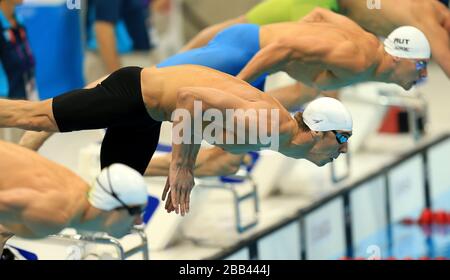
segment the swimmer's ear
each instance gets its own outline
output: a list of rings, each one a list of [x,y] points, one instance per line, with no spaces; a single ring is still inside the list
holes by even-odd
[[[318,141],[323,139],[325,137],[325,133],[324,132],[316,131],[311,131],[311,135],[313,136],[314,141]]]
[[[394,62],[399,63],[401,60],[401,58],[394,56],[393,57]]]

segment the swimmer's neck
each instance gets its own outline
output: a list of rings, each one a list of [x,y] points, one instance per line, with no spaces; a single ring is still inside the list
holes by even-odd
[[[297,159],[307,158],[309,152],[313,147],[317,141],[312,135],[310,131],[302,131],[298,130],[294,135],[290,141],[288,145],[282,146],[282,149],[280,149],[280,153],[284,154],[286,156],[291,157]]]

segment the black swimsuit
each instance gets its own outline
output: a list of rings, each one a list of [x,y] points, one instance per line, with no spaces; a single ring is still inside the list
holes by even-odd
[[[107,78],[94,88],[77,90],[53,98],[53,113],[60,132],[66,132],[82,130],[107,128],[101,149],[101,168],[106,167],[114,163],[123,163],[133,168],[143,175],[157,146],[160,132],[161,122],[155,120],[149,116],[142,97],[141,86],[141,67],[125,67],[113,73]]]

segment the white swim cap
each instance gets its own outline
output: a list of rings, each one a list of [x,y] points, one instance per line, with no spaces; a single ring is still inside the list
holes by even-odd
[[[302,115],[303,120],[310,129],[314,131],[328,131],[335,130],[352,131],[352,117],[350,113],[341,102],[336,99],[327,97],[323,97],[315,100],[308,104],[305,109]]]
[[[403,26],[394,30],[388,37],[384,42],[384,48],[387,53],[393,56],[410,59],[429,59],[431,56],[431,48],[428,40],[423,32],[416,28],[411,26]]]
[[[144,205],[146,204],[148,195],[147,192],[147,186],[142,175],[135,170],[123,164],[115,164],[103,169],[97,178],[89,193],[88,200],[92,206],[102,210],[109,211],[123,206],[121,202],[114,197],[114,193],[126,206]]]

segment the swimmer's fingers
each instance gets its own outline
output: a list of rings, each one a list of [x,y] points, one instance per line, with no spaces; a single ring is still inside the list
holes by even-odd
[[[186,190],[184,199],[183,200],[184,210],[186,214],[189,213],[190,205],[189,207],[190,203],[190,199],[191,191],[193,187],[190,187],[190,188]]]
[[[162,194],[162,200],[164,201],[166,198],[166,196],[170,188],[170,180],[169,175],[166,181],[165,187]]]
[[[176,184],[171,186],[171,195],[172,205],[174,209],[177,214],[179,213],[179,200],[181,187]]]
[[[183,185],[183,188],[181,188],[180,193],[180,212],[181,216],[184,216],[186,212],[185,211],[185,207],[184,202],[186,195],[186,189]]]
[[[167,198],[165,205],[165,209],[166,209],[168,213],[170,213],[172,209],[171,194],[169,191],[169,196]]]

